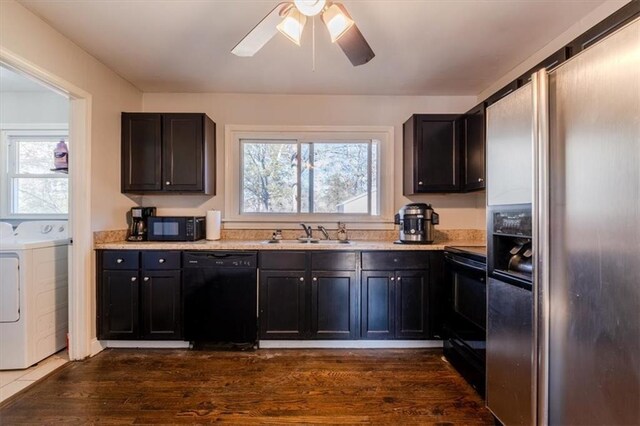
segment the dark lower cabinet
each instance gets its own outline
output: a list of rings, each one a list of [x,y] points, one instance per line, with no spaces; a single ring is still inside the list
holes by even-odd
[[[420,339],[427,338],[429,333],[428,322],[428,303],[429,299],[428,295],[429,287],[428,271],[397,271],[395,279],[395,301],[396,307],[395,338],[400,339]]]
[[[365,339],[390,339],[394,338],[395,332],[395,279],[393,271],[363,271],[361,279],[361,311],[362,315],[361,320],[361,336]]]
[[[181,329],[182,322],[181,301],[181,271],[143,271],[142,275],[141,290],[142,308],[141,312],[142,318],[141,324],[142,328],[141,338],[151,340],[167,340],[178,339],[182,336]]]
[[[300,339],[304,337],[306,328],[306,286],[305,271],[267,271],[260,271],[259,287],[260,307],[260,335],[262,339]]]
[[[103,339],[138,339],[140,330],[139,325],[139,272],[135,270],[104,270],[101,275],[101,288],[98,295],[99,321],[98,338]]]
[[[363,271],[361,280],[362,308],[361,332],[363,339],[425,339],[429,337],[428,318],[428,271]]]
[[[182,336],[181,283],[181,270],[166,270],[166,265],[179,265],[180,251],[146,252],[124,250],[98,251],[97,258],[98,283],[97,290],[97,330],[98,338],[104,340],[180,340]],[[139,264],[147,265],[148,269],[138,269]],[[158,259],[157,265],[151,262],[151,258]]]
[[[357,311],[357,280],[355,271],[313,271],[311,283],[311,338],[320,339],[355,339],[358,335],[357,322],[358,318]]]

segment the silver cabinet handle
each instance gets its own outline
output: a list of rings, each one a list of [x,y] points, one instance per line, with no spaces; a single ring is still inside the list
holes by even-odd
[[[146,282],[149,281],[150,278],[149,277],[145,277],[142,279]]]
[[[137,280],[137,277],[131,277],[131,281],[134,282]]]
[[[120,264],[124,262],[125,261],[121,258],[118,258],[116,261],[116,263]]]
[[[478,182],[482,182],[485,180],[482,178],[478,178]]]
[[[395,277],[391,277],[390,279],[391,281],[395,281]]]
[[[166,260],[161,258],[161,259],[158,260],[158,261],[160,264],[165,263]]]
[[[299,280],[299,281],[303,282],[304,281],[304,277],[300,277]]]
[[[166,181],[165,184],[167,185],[171,185],[171,182],[170,181]]]
[[[397,277],[397,281],[400,281],[401,279],[401,277]]]
[[[312,281],[313,280],[315,283],[317,281],[317,277],[313,277]]]
[[[424,182],[420,181],[419,180],[418,185],[423,185],[423,183]]]

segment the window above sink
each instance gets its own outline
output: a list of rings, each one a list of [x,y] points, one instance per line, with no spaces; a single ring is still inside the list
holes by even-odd
[[[225,228],[263,227],[273,224],[297,224],[301,221],[327,223],[342,221],[392,226],[393,214],[390,207],[393,203],[393,127],[367,126],[239,126],[227,125],[225,129],[226,170],[225,183]]]

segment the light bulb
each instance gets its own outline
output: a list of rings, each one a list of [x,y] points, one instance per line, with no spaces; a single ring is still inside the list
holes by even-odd
[[[354,21],[350,18],[346,12],[341,9],[337,4],[333,4],[323,13],[322,18],[330,34],[332,42],[335,42],[343,35],[354,25]]]
[[[299,46],[300,44],[302,34],[306,20],[306,16],[302,15],[298,9],[293,6],[286,14],[282,22],[276,26],[278,30],[289,39]]]
[[[297,9],[303,14],[307,16],[314,16],[321,12],[324,8],[326,4],[326,0],[294,0],[294,3]]]

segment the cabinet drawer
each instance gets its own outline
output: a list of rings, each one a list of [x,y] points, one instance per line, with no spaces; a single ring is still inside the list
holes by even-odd
[[[352,252],[312,252],[311,257],[311,270],[334,271],[350,271],[356,269],[356,253]]]
[[[114,251],[110,250],[108,251],[104,251],[102,256],[103,266],[102,264],[103,269],[111,270],[115,269],[126,270],[134,270],[139,268],[139,251],[120,250]]]
[[[180,251],[144,251],[142,254],[142,268],[146,270],[173,270],[181,268],[180,255]]]
[[[397,251],[385,252],[378,251],[374,252],[362,252],[362,270],[395,270],[402,269],[425,270],[429,269],[429,257],[428,252],[424,251],[407,252],[403,251]]]
[[[267,270],[302,270],[306,269],[306,252],[300,251],[277,251],[260,252],[260,268]]]

